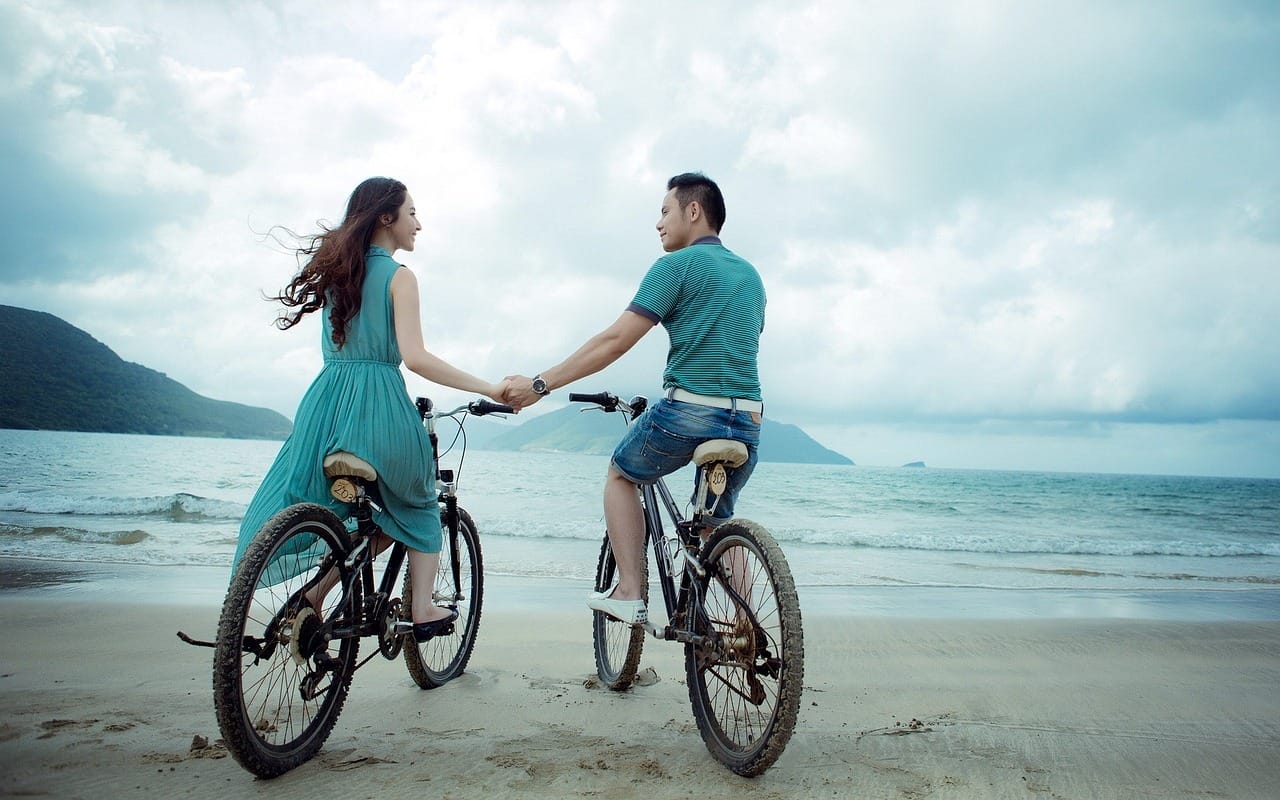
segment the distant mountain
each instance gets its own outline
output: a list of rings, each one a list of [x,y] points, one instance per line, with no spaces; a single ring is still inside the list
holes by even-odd
[[[761,432],[760,459],[764,461],[794,463],[854,465],[854,461],[839,453],[822,446],[797,426],[771,420],[765,417]]]
[[[493,432],[498,426],[470,426],[467,431],[473,445],[492,450],[541,451],[610,454],[625,430],[621,414],[603,412],[578,406],[570,406],[529,420],[496,433],[480,433],[481,429]],[[765,417],[761,432],[760,460],[772,462],[854,465],[852,460],[821,445],[796,426],[775,421]],[[479,438],[472,436],[473,429],[480,434]]]
[[[290,420],[274,411],[200,396],[158,371],[125,361],[91,335],[50,314],[0,304],[0,387],[0,428],[250,438],[282,439],[292,430]]]

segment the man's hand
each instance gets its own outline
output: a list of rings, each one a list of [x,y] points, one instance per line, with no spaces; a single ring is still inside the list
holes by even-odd
[[[518,410],[533,405],[543,397],[532,390],[532,378],[518,374],[506,376],[505,383],[504,402]]]

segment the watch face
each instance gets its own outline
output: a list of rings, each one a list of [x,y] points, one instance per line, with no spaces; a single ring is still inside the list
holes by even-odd
[[[532,390],[538,394],[547,394],[547,389],[546,382],[540,378],[535,378],[532,382]]]

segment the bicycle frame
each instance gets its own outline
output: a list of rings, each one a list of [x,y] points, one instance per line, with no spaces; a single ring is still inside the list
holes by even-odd
[[[653,547],[668,623],[661,629],[651,621],[644,626],[655,638],[699,645],[705,644],[708,637],[698,631],[711,630],[700,598],[701,582],[708,574],[700,559],[701,535],[709,508],[699,505],[686,520],[663,477],[654,483],[640,486],[645,524],[645,545]],[[621,410],[627,414],[629,422],[639,416],[647,407],[647,398],[635,397],[629,404],[607,393],[595,396],[571,394],[570,401],[594,402],[603,410]],[[729,582],[724,581],[725,589],[740,610],[748,615],[753,623],[757,623],[749,606]],[[705,478],[705,472],[715,461],[698,466],[697,483],[700,488]],[[675,528],[674,535],[666,535],[662,517],[662,509]],[[694,609],[700,618],[688,619],[688,609]],[[677,566],[681,569],[678,586],[674,572]],[[705,498],[705,492],[699,491],[699,498]]]
[[[393,541],[386,565],[384,566],[380,582],[375,580],[374,562],[377,554],[371,551],[371,544],[376,536],[382,533],[381,529],[372,519],[373,501],[362,491],[352,515],[357,521],[356,536],[361,540],[345,560],[345,565],[348,569],[357,568],[357,580],[361,580],[365,589],[363,593],[364,608],[358,610],[358,616],[350,620],[347,626],[335,626],[329,632],[332,638],[362,637],[377,634],[379,625],[395,588],[407,550],[402,542]],[[337,608],[344,608],[350,604],[345,599]]]
[[[690,518],[685,519],[664,480],[660,479],[655,484],[642,487],[647,541],[651,539],[665,606],[668,616],[668,624],[660,630],[651,620],[645,627],[657,639],[711,647],[714,652],[727,644],[720,636],[709,637],[701,632],[712,630],[700,593],[707,571],[699,556],[705,508],[697,508]],[[760,623],[750,605],[741,595],[731,580],[719,575],[722,588],[734,602],[737,613],[745,615],[752,625],[758,627]],[[677,529],[674,536],[665,536],[659,503]],[[677,587],[673,573],[678,558],[680,566],[680,581]],[[698,468],[699,484],[703,478],[705,470],[711,467],[709,463]],[[691,608],[698,617],[690,620],[687,615]]]
[[[651,622],[649,628],[651,635],[667,640],[690,641],[694,638],[694,627],[683,617],[690,606],[690,594],[697,591],[697,584],[693,577],[705,575],[705,570],[698,559],[700,542],[694,526],[700,527],[698,519],[684,520],[666,483],[660,479],[657,483],[641,487],[644,509],[646,545],[652,545],[669,624],[661,632]],[[666,536],[660,508],[664,509],[676,528],[674,536]],[[673,572],[677,559],[682,567],[678,587]],[[702,608],[700,602],[692,607]]]
[[[371,543],[383,531],[371,517],[377,504],[369,494],[364,479],[357,479],[358,490],[350,517],[356,519],[356,530],[352,533],[360,540],[344,562],[346,569],[357,569],[357,580],[362,581],[364,606],[346,626],[337,625],[338,619],[327,620],[325,624],[334,626],[327,633],[334,639],[377,635],[394,593],[408,549],[402,542],[393,541],[380,581],[376,579],[374,562],[379,553],[371,552]],[[420,397],[416,401],[416,407],[428,432],[442,518],[442,533],[449,537],[450,565],[455,588],[460,586],[459,519],[456,474],[453,469],[440,469],[438,437],[436,431],[436,421],[443,417],[451,417],[465,411],[480,414],[510,411],[509,407],[480,401],[460,406],[448,412],[434,412],[431,399]],[[433,596],[433,601],[443,599],[454,606],[465,598],[458,591],[449,597]],[[350,605],[344,599],[338,609]]]

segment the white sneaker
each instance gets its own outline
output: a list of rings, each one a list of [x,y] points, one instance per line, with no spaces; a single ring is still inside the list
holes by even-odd
[[[611,592],[592,592],[589,596],[587,602],[588,607],[604,614],[625,624],[636,625],[647,623],[647,606],[643,600],[617,600],[610,598]]]

